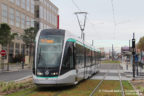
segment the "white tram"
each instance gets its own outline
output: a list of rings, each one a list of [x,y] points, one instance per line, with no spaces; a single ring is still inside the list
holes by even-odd
[[[99,70],[100,59],[101,55],[100,56],[100,51],[96,51],[96,49],[92,46],[82,41],[82,39],[76,37],[69,32],[65,30],[57,29],[43,29],[45,30],[41,30],[37,33],[35,45],[35,52],[33,70],[33,79],[35,84],[41,86],[47,86],[72,85],[76,84],[80,81],[84,79],[86,79],[91,76]]]

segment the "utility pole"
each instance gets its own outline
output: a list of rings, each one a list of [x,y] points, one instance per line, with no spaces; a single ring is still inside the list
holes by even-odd
[[[132,45],[132,49],[133,59],[133,79],[135,76],[135,34],[133,33]]]
[[[109,50],[109,61],[110,59],[110,48]]]
[[[84,31],[86,23],[87,15],[89,13],[85,12],[75,12],[75,14],[77,18],[78,22],[81,32],[81,37],[83,40],[84,42],[85,39],[85,35]],[[82,25],[81,23],[78,15],[84,15],[84,23]]]
[[[114,56],[113,51],[113,43],[112,45],[112,60],[113,62],[114,57],[113,54]]]
[[[130,39],[129,42],[129,51],[131,51],[130,44]]]
[[[92,46],[94,46],[94,40],[92,40]]]

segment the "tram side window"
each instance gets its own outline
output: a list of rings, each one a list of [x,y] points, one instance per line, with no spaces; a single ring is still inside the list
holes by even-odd
[[[93,65],[93,51],[91,51],[91,65]]]
[[[92,65],[96,64],[95,63],[94,55],[94,51],[93,50],[91,56],[92,54],[91,58],[92,56]]]
[[[91,57],[91,53],[90,49],[86,48],[86,66],[90,66],[91,64],[91,60],[92,62]]]
[[[76,44],[76,63],[79,67],[83,67],[84,65],[84,47],[78,44]]]
[[[98,58],[98,52],[96,52],[96,64],[98,64],[99,63]]]
[[[94,56],[95,64],[97,64],[96,56],[96,52],[94,52]]]
[[[66,45],[64,53],[63,61],[62,66],[62,73],[64,73],[68,71],[69,71],[69,70],[74,68],[74,64],[73,59],[74,61],[73,54],[73,43],[71,42],[67,42]]]

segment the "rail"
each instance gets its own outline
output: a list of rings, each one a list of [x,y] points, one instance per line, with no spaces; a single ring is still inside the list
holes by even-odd
[[[119,78],[120,82],[121,92],[122,96],[125,96],[125,93],[123,87],[121,76],[119,69],[118,67],[118,70]],[[120,64],[119,65],[120,67]]]

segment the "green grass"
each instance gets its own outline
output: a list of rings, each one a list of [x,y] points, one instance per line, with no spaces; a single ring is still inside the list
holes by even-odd
[[[120,63],[120,61],[116,61],[108,60],[104,60],[106,61],[101,61],[101,63]]]
[[[87,80],[85,81],[84,81],[75,86],[71,87],[57,88],[56,89],[50,88],[45,88],[41,89],[40,87],[40,89],[36,87],[24,89],[16,92],[12,94],[6,95],[7,96],[89,96],[90,94],[100,81],[98,80]],[[101,86],[100,86],[98,90],[93,96],[121,96],[121,92],[102,92],[105,90],[112,91],[110,90],[115,91],[121,91],[120,83],[118,79],[118,81],[114,80],[105,80]],[[133,88],[129,82],[130,81],[122,81],[123,86],[125,91],[129,91],[133,90]],[[131,96],[126,93],[125,92],[126,96]],[[136,95],[131,95],[134,96],[138,96]],[[60,94],[57,94],[58,93]]]
[[[28,93],[33,92],[31,94],[35,92],[34,90],[37,88],[34,87],[32,88],[23,89],[14,93],[6,95],[4,96],[27,96]]]
[[[5,82],[0,82],[0,93],[2,94],[6,94],[16,92],[19,90],[23,89],[30,88],[34,87],[34,83],[33,85],[32,81],[27,81],[25,82],[18,82],[20,83],[16,82],[7,82],[9,83]]]
[[[102,85],[100,85],[99,89],[95,92],[94,96],[121,96],[121,93],[119,91],[121,90],[120,86],[120,82],[117,80],[107,80],[103,81]]]
[[[36,87],[34,88],[23,90],[16,92],[12,94],[6,95],[7,96],[89,96],[89,95],[95,87],[99,82],[99,80],[87,80],[83,82],[82,82],[75,86],[69,86],[61,88],[36,88]],[[60,92],[60,94],[56,95],[56,94]],[[33,91],[34,92],[30,93],[29,92]],[[28,93],[30,94],[27,94]]]
[[[125,93],[126,96],[137,96],[135,91],[129,81],[122,81],[123,86]]]

